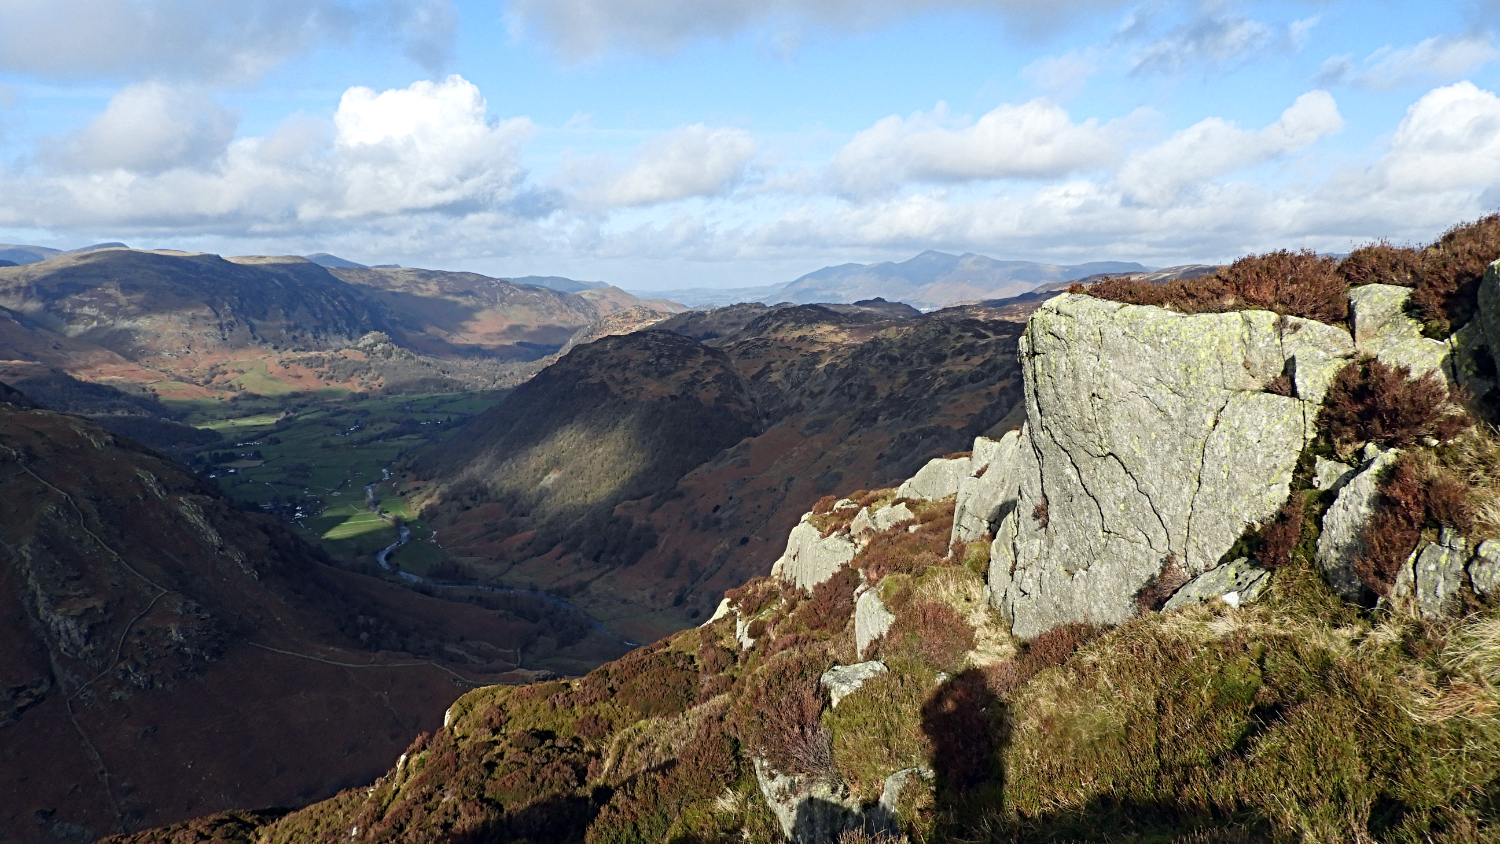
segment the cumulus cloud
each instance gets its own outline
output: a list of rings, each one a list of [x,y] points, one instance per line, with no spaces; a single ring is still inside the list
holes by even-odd
[[[1128,135],[1129,118],[1101,125],[1095,118],[1076,124],[1061,106],[1041,97],[1020,105],[1002,105],[973,121],[952,118],[942,103],[931,113],[916,112],[909,119],[891,115],[859,133],[833,156],[828,169],[831,182],[844,194],[866,194],[891,189],[911,181],[953,182],[1009,178],[1047,178],[1102,166],[1116,158],[1122,142]]]
[[[288,58],[328,41],[343,42],[359,39],[393,43],[409,57],[435,72],[449,60],[458,20],[450,0],[8,0],[0,5],[0,70],[53,78],[186,78],[241,82],[256,78]]]
[[[625,167],[616,169],[606,157],[595,157],[570,167],[564,178],[586,202],[596,205],[610,207],[646,206],[690,198],[723,195],[744,179],[747,168],[759,150],[757,142],[744,130],[698,124],[676,129],[643,145]]]
[[[496,209],[515,199],[526,174],[520,163],[520,146],[533,129],[528,118],[490,121],[484,98],[473,84],[456,75],[439,82],[420,81],[406,88],[378,92],[356,87],[344,93],[332,122],[295,118],[266,136],[223,143],[221,119],[210,102],[206,118],[173,109],[193,99],[155,84],[124,90],[100,118],[67,146],[68,171],[51,175],[27,174],[0,181],[10,200],[0,212],[4,224],[46,226],[111,225],[131,227],[182,226],[229,231],[283,231],[414,213],[455,215]],[[138,120],[164,115],[168,122],[159,135],[129,138]],[[156,155],[149,148],[158,139],[170,150]],[[106,143],[119,137],[128,141],[112,152]],[[170,149],[200,152],[173,158]]]
[[[1162,143],[1132,155],[1118,174],[1118,183],[1132,200],[1150,205],[1162,205],[1175,201],[1186,187],[1299,151],[1321,138],[1341,131],[1344,123],[1333,97],[1325,91],[1317,90],[1302,95],[1272,124],[1260,130],[1241,129],[1232,122],[1217,118],[1209,118],[1178,132]]]
[[[121,169],[144,173],[156,173],[176,167],[202,167],[223,156],[236,132],[238,115],[220,106],[199,89],[180,89],[154,82],[127,86],[113,97],[103,113],[86,128],[52,144],[52,156],[70,169],[89,171]]]
[[[1374,90],[1387,90],[1415,84],[1430,84],[1464,75],[1500,58],[1500,46],[1490,34],[1439,35],[1405,48],[1385,47],[1371,54],[1361,63],[1356,63],[1352,55],[1335,56],[1328,59],[1315,79],[1316,84],[1324,85],[1347,84]]]
[[[1431,91],[1410,107],[1392,138],[1389,154],[1371,171],[1370,178],[1382,191],[1407,194],[1447,192],[1500,187],[1500,98],[1466,81]]]
[[[1091,11],[1119,7],[1124,0],[887,0],[516,0],[509,10],[517,29],[536,31],[566,57],[578,60],[621,49],[660,53],[671,52],[690,39],[728,37],[746,30],[769,25],[776,30],[774,38],[783,45],[796,42],[799,29],[810,24],[845,30],[865,29],[929,11],[972,9],[991,12],[1026,29],[1049,28],[1081,19]]]

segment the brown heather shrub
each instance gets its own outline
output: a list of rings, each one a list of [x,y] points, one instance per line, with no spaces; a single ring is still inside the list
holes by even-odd
[[[1413,379],[1407,366],[1391,367],[1374,358],[1349,363],[1339,371],[1330,387],[1318,420],[1319,427],[1327,432],[1341,453],[1346,454],[1363,443],[1371,442],[1390,447],[1406,447],[1426,436],[1445,442],[1473,424],[1465,413],[1449,405],[1449,393],[1443,381],[1434,372]]]
[[[714,641],[705,641],[700,646],[697,652],[697,659],[701,671],[706,674],[721,674],[737,663],[737,655],[733,652]]]
[[[1256,558],[1260,565],[1269,569],[1281,568],[1291,562],[1292,554],[1302,537],[1306,499],[1299,493],[1294,492],[1273,519],[1258,530],[1259,543]]]
[[[951,537],[953,518],[951,507],[913,507],[917,514],[916,531],[908,530],[913,525],[906,523],[874,536],[855,560],[854,565],[864,572],[868,582],[875,584],[888,575],[896,573],[917,573],[930,566],[942,563],[948,556],[948,542]]]
[[[881,649],[885,655],[910,654],[933,668],[952,673],[962,666],[965,656],[974,647],[976,630],[957,610],[943,602],[928,600],[917,600],[909,602],[896,613],[896,617],[885,637]]]
[[[1380,495],[1376,511],[1361,533],[1363,552],[1354,562],[1355,572],[1366,586],[1382,597],[1388,595],[1400,569],[1415,549],[1425,528],[1451,527],[1464,534],[1473,530],[1474,516],[1468,501],[1468,488],[1449,471],[1436,465],[1424,456],[1405,452],[1396,461],[1379,485]]]
[[[582,706],[589,706],[611,699],[639,718],[673,715],[684,711],[697,701],[699,688],[699,669],[691,655],[647,647],[632,651],[613,663],[606,664],[583,678],[573,696],[574,702]]]
[[[1421,278],[1412,297],[1412,305],[1432,335],[1444,337],[1468,322],[1477,310],[1477,291],[1488,264],[1500,257],[1500,214],[1492,214],[1474,222],[1455,226],[1422,252]]]
[[[792,615],[791,619],[794,624],[804,625],[809,631],[841,631],[851,619],[854,611],[854,591],[861,582],[859,572],[855,569],[846,567],[841,569],[830,578],[814,587],[810,596],[802,601]]]
[[[1347,283],[1337,270],[1337,262],[1307,250],[1296,252],[1282,250],[1243,258],[1209,276],[1158,284],[1109,277],[1079,291],[1098,298],[1132,304],[1165,307],[1187,314],[1218,313],[1249,309],[1262,309],[1332,324],[1341,322],[1347,318]]]
[[[734,782],[739,772],[737,746],[718,718],[708,718],[698,727],[682,756],[659,769],[637,775],[614,792],[587,831],[586,844],[645,844],[669,840],[693,840],[695,835],[672,834],[690,807],[714,799]]]
[[[1014,657],[983,669],[988,689],[1000,700],[1007,699],[1043,670],[1062,665],[1078,650],[1098,638],[1111,628],[1105,625],[1072,622],[1058,626],[1040,635],[1025,645],[1022,651]]]
[[[823,702],[818,680],[829,665],[828,656],[816,650],[790,650],[773,655],[745,682],[735,710],[735,721],[741,742],[776,769],[785,773],[828,774],[833,770],[831,735],[820,718]]]
[[[943,455],[941,459],[950,459],[967,458],[972,457],[972,451],[962,451]]]
[[[1049,513],[1049,503],[1044,496],[1043,502],[1037,504],[1033,509],[1032,517],[1037,523],[1040,528],[1046,528],[1049,524],[1050,520]]]
[[[1177,561],[1175,553],[1169,552],[1163,561],[1159,573],[1148,581],[1139,591],[1136,596],[1137,607],[1141,614],[1160,611],[1174,593],[1190,580]]]
[[[1383,240],[1354,250],[1338,264],[1338,271],[1345,279],[1350,287],[1372,284],[1384,284],[1415,288],[1420,281],[1422,258],[1418,250],[1407,247],[1395,247]]]
[[[819,515],[826,514],[831,512],[835,503],[840,500],[838,496],[834,495],[827,495],[817,500],[813,506],[812,512]]]
[[[608,719],[593,711],[587,711],[575,723],[575,733],[583,738],[596,739],[601,738],[609,734],[612,730],[612,725]]]

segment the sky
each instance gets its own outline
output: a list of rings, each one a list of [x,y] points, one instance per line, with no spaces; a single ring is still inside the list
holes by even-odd
[[[1418,245],[1500,206],[1500,2],[1284,2],[1065,0],[0,0],[0,241],[70,248],[106,241],[234,255],[332,253],[355,261],[512,275],[563,275],[644,290],[777,284],[829,264],[907,259],[926,249],[1065,264],[1114,259],[1156,266],[1220,262],[1281,247],[1340,252],[1379,238]]]

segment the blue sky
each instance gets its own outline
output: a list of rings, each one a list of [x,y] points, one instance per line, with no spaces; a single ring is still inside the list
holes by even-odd
[[[1105,0],[0,0],[0,241],[72,247],[103,240],[232,254],[332,252],[354,260],[513,275],[554,274],[610,281],[634,289],[767,284],[830,264],[906,258],[926,248],[1041,261],[1135,260],[1154,265],[1220,261],[1281,246],[1340,251],[1378,237],[1418,243],[1500,206],[1500,3],[1332,2],[1120,2]]]

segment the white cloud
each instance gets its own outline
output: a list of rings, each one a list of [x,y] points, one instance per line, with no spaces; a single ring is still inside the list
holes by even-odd
[[[731,128],[712,128],[698,124],[673,130],[643,145],[624,168],[615,169],[607,158],[595,157],[570,167],[564,178],[580,197],[591,204],[608,207],[644,206],[691,198],[723,195],[744,179],[747,167],[759,151],[759,145],[747,131]]]
[[[1370,174],[1383,191],[1405,194],[1428,194],[1500,187],[1500,98],[1466,81],[1431,91],[1410,107],[1392,138],[1389,155]]]
[[[329,41],[342,42],[359,39],[393,43],[412,59],[435,71],[448,61],[458,21],[451,0],[8,0],[0,4],[0,70],[53,78],[186,78],[235,82],[252,80],[289,58]]]
[[[119,169],[154,174],[174,167],[202,167],[223,156],[235,134],[239,117],[198,90],[174,88],[161,83],[151,82],[128,86],[114,96],[103,113],[86,128],[61,141],[53,155],[72,169],[92,171]]]
[[[1078,93],[1089,78],[1100,70],[1098,58],[1088,52],[1075,50],[1059,56],[1047,56],[1036,60],[1022,70],[1022,74],[1057,97],[1066,98]]]
[[[1361,65],[1356,63],[1352,55],[1333,56],[1326,61],[1316,79],[1318,84],[1329,85],[1344,83],[1375,90],[1387,90],[1415,84],[1429,84],[1462,76],[1500,58],[1500,47],[1493,36],[1471,34],[1455,36],[1436,36],[1409,47],[1401,48],[1385,47],[1368,56]]]
[[[1297,152],[1321,138],[1341,131],[1344,123],[1333,97],[1325,91],[1317,90],[1302,95],[1272,124],[1260,130],[1244,130],[1221,118],[1209,118],[1178,132],[1160,144],[1132,155],[1121,170],[1117,181],[1131,199],[1149,205],[1162,206],[1176,201],[1183,189],[1232,172]]]
[[[1315,16],[1283,24],[1258,21],[1237,12],[1229,0],[1198,0],[1194,2],[1166,2],[1142,4],[1133,10],[1116,33],[1114,40],[1117,45],[1131,45],[1129,63],[1134,74],[1174,73],[1196,65],[1214,67],[1249,61],[1269,53],[1301,51],[1321,17]]]
[[[0,218],[7,225],[72,226],[106,225],[133,228],[197,228],[233,232],[294,231],[362,220],[393,218],[412,213],[458,215],[496,209],[513,200],[526,175],[520,164],[520,145],[533,129],[526,117],[496,122],[487,117],[485,100],[473,83],[453,75],[442,82],[417,82],[407,88],[379,92],[353,87],[343,95],[331,127],[319,120],[293,119],[268,136],[235,140],[212,157],[173,159],[149,154],[150,136],[123,147],[113,157],[97,147],[119,128],[127,137],[133,121],[160,105],[186,102],[158,86],[126,90],[69,149],[71,171],[50,175],[31,173],[0,180],[0,191],[9,194]],[[194,141],[192,131],[167,140],[181,147]],[[176,126],[197,127],[192,116],[177,114]],[[81,163],[93,163],[91,172],[75,169]],[[146,103],[138,108],[119,104]]]
[[[848,194],[864,194],[895,188],[912,181],[954,182],[1006,178],[1047,178],[1103,166],[1117,157],[1131,118],[1102,125],[1094,118],[1076,124],[1061,106],[1041,97],[1020,105],[1002,105],[973,121],[951,118],[942,103],[931,113],[916,112],[909,118],[890,116],[861,131],[831,158],[828,176],[837,189]]]
[[[517,31],[533,30],[552,43],[560,53],[573,60],[583,59],[620,49],[666,53],[693,39],[729,37],[746,30],[769,26],[772,39],[783,46],[797,43],[801,27],[814,24],[844,30],[866,29],[929,11],[976,9],[991,12],[1025,29],[1047,29],[1081,20],[1091,11],[1119,7],[1125,0],[516,0],[509,9]]]

